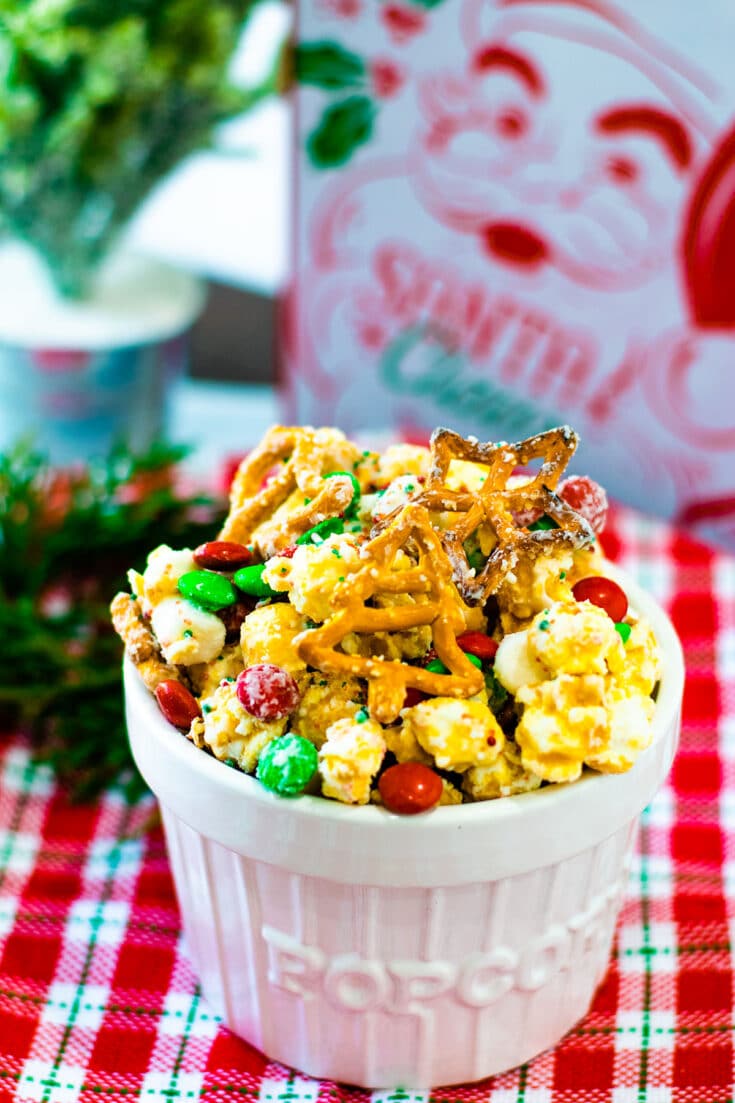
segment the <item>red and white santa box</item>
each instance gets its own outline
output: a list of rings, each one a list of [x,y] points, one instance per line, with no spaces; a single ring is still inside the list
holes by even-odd
[[[350,431],[421,431],[439,422],[489,438],[518,436],[564,420],[578,426],[584,443],[577,461],[623,499],[679,518],[699,532],[735,543],[735,325],[735,74],[730,47],[735,38],[735,4],[678,5],[665,0],[623,5],[600,0],[385,0],[303,0],[299,3],[295,252],[284,382],[288,416],[307,421],[335,421]]]

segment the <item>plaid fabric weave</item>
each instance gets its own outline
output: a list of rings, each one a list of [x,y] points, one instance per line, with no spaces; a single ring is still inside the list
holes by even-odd
[[[47,768],[34,766],[24,741],[8,733],[0,746],[0,1099],[62,1103],[141,1099],[145,1103],[177,1103],[257,1098],[265,1103],[367,1103],[369,1093],[308,1080],[274,1064],[224,1029],[201,997],[181,939],[178,914],[161,832],[145,829],[154,805],[151,797],[131,808],[114,789],[93,805],[70,806]],[[608,552],[669,609],[685,647],[688,668],[683,739],[669,782],[646,811],[609,973],[587,1018],[555,1048],[526,1066],[473,1087],[434,1092],[434,1100],[509,1103],[720,1103],[733,1099],[733,962],[735,899],[735,560],[696,544],[664,526],[617,509],[604,539]],[[400,1091],[373,1094],[374,1103],[424,1103],[425,1095]]]

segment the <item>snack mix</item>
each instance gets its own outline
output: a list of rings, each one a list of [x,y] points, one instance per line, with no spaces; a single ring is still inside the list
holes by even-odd
[[[608,504],[603,489],[585,476],[562,477],[578,441],[566,425],[517,443],[483,443],[440,428],[427,448],[398,443],[379,453],[361,450],[336,429],[274,427],[240,465],[232,486],[230,511],[218,539],[192,550],[160,546],[150,553],[144,573],[129,571],[132,594],[118,594],[112,604],[113,623],[165,718],[202,749],[284,797],[310,792],[348,804],[378,803],[394,813],[420,813],[437,806],[504,797],[579,778],[585,766],[606,773],[626,772],[649,743],[660,659],[652,628],[629,607],[625,592],[613,578],[595,537],[604,526]]]

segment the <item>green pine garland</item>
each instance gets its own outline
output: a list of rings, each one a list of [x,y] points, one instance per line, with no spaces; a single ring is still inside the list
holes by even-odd
[[[179,496],[174,488],[175,466],[186,450],[160,443],[138,457],[116,447],[105,460],[75,472],[53,471],[40,456],[24,445],[0,457],[0,730],[26,729],[33,736],[39,759],[49,762],[78,798],[89,797],[120,777],[130,798],[140,792],[143,784],[132,766],[125,732],[121,692],[122,646],[110,623],[109,602],[118,590],[127,588],[126,568],[143,565],[148,552],[157,545],[194,546],[210,538],[224,517],[224,504],[206,495]]]

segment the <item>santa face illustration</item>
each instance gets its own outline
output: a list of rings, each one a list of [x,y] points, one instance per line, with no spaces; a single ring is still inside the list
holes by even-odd
[[[423,85],[421,99],[426,125],[415,160],[415,186],[422,202],[438,220],[461,233],[475,236],[487,258],[532,274],[551,267],[579,286],[602,291],[632,290],[672,265],[677,236],[698,150],[697,139],[685,118],[649,77],[627,59],[586,44],[541,34],[525,27],[501,34],[502,21],[497,36],[476,49],[467,74],[445,74]]]

